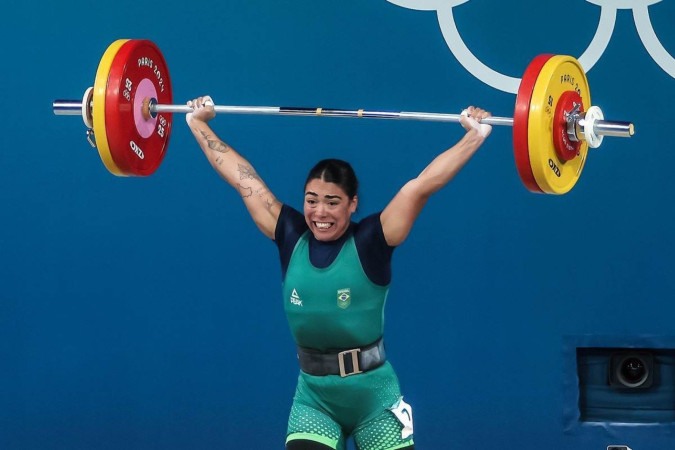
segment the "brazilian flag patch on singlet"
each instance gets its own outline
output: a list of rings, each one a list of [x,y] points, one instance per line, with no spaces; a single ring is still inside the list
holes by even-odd
[[[339,308],[345,309],[350,306],[351,300],[351,293],[350,288],[347,288],[343,289],[339,289],[337,292],[337,304]]]

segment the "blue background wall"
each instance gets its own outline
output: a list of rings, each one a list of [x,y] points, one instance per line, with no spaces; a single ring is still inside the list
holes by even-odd
[[[86,141],[81,119],[52,115],[51,100],[78,97],[93,81],[98,62],[108,44],[119,38],[149,38],[160,46],[168,63],[178,104],[207,92],[224,105],[288,105],[456,112],[470,103],[485,106],[496,115],[511,116],[516,96],[479,82],[449,52],[434,11],[413,11],[382,0],[278,0],[159,2],[121,0],[111,3],[71,2],[20,2],[2,18],[2,102],[5,107],[0,139],[0,449],[144,449],[281,448],[297,371],[293,345],[283,315],[279,293],[280,275],[275,247],[257,232],[236,194],[211,171],[180,117],[176,115],[169,153],[155,176],[130,180],[110,175]],[[513,163],[510,129],[497,129],[465,170],[429,203],[408,241],[396,252],[387,319],[387,344],[408,401],[414,405],[418,448],[604,449],[610,443],[628,443],[634,450],[674,448],[672,425],[580,424],[574,416],[576,371],[571,353],[578,344],[631,346],[643,343],[673,348],[675,310],[673,188],[672,106],[675,82],[645,51],[629,10],[619,10],[613,36],[597,64],[588,73],[593,99],[610,119],[635,121],[637,133],[633,139],[609,139],[591,155],[577,186],[566,196],[533,195],[521,185]],[[338,156],[352,161],[363,182],[359,218],[384,206],[399,187],[463,134],[456,124],[277,117],[221,116],[213,124],[220,136],[248,157],[279,198],[300,208],[305,173],[319,157]],[[472,0],[452,10],[466,45],[490,68],[516,78],[539,52],[581,55],[594,35],[602,8],[582,0],[561,2]],[[675,56],[675,2],[668,0],[649,6],[652,24],[665,51]]]

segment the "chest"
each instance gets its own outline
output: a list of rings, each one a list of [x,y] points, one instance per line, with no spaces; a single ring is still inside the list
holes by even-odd
[[[318,349],[327,348],[339,348],[370,343],[382,335],[383,327],[383,312],[388,290],[387,286],[378,286],[368,279],[362,267],[353,241],[347,241],[336,258],[328,267],[318,268],[311,264],[305,244],[296,247],[284,279],[283,290],[284,308],[296,342],[300,345]]]
[[[345,310],[355,305],[359,307],[367,307],[366,299],[373,299],[381,289],[370,281],[363,270],[353,239],[349,239],[336,252],[331,263],[325,267],[316,267],[311,261],[307,242],[301,241],[296,248],[291,258],[284,282],[285,290],[289,297],[289,303],[294,306],[300,306],[305,310],[318,311],[330,311],[336,308]]]

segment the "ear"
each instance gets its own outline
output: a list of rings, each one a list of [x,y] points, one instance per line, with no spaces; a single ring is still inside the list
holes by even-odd
[[[350,201],[350,211],[351,213],[355,213],[356,210],[358,205],[358,197],[356,194]]]

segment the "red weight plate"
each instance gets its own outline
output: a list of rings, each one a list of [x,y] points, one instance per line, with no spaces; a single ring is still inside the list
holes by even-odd
[[[581,145],[580,141],[575,142],[570,139],[567,132],[567,124],[565,114],[573,109],[575,103],[580,105],[579,113],[584,111],[582,99],[579,93],[573,90],[569,90],[561,94],[557,104],[553,121],[553,142],[557,155],[564,161],[569,161],[573,159],[578,155]]]
[[[171,85],[167,65],[158,47],[150,40],[129,40],[118,51],[111,66],[106,93],[105,116],[105,123],[111,155],[124,176],[147,176],[152,174],[162,162],[168,145],[172,123],[172,115],[168,113],[157,114],[155,118],[142,116],[142,104],[144,99],[154,97],[159,104],[172,104]]]
[[[529,155],[528,136],[528,122],[530,105],[533,89],[542,68],[545,64],[553,55],[551,54],[542,54],[534,58],[528,66],[524,73],[519,87],[514,111],[513,126],[513,138],[514,156],[518,172],[522,181],[528,190],[539,193],[543,192],[537,183],[532,172]]]

